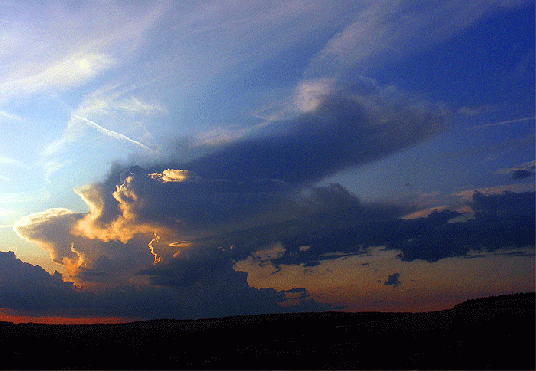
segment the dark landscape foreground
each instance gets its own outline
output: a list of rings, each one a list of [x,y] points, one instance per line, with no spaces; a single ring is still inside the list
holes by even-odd
[[[158,320],[106,325],[53,325],[0,323],[1,369],[78,369],[82,368],[125,369],[320,369],[455,369],[535,369],[535,293],[526,293],[471,300],[458,305],[449,310],[425,313],[353,313],[331,312],[261,315],[195,320]]]

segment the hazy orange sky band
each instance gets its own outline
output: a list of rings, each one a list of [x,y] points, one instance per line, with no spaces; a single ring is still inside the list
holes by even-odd
[[[46,324],[62,325],[83,324],[114,324],[132,322],[138,319],[122,317],[81,317],[77,318],[61,317],[43,317],[21,316],[5,314],[0,314],[0,321],[11,322],[15,324],[25,323]]]

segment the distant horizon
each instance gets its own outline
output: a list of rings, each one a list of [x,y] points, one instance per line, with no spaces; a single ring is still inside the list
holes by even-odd
[[[37,317],[25,316],[25,317],[2,314],[0,309],[0,322],[6,322],[16,324],[35,324],[58,325],[84,325],[107,324],[127,324],[137,322],[168,320],[177,321],[188,321],[216,319],[240,316],[249,316],[248,314],[243,314],[231,316],[191,318],[188,319],[184,318],[179,319],[175,318],[157,318],[149,319],[137,318],[91,317],[81,317],[77,318],[59,317]],[[481,297],[476,297],[472,299],[466,299],[459,303],[447,308],[427,311],[378,311],[361,311],[339,310],[320,311],[298,312],[280,312],[257,314],[251,314],[250,316],[267,315],[296,314],[303,313],[324,313],[328,312],[343,313],[353,313],[357,314],[362,313],[427,313],[453,309],[455,306],[475,300],[517,295],[536,294],[536,292],[520,292],[487,296]]]

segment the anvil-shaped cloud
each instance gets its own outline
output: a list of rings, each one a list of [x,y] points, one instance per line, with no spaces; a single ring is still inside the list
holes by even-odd
[[[269,137],[251,138],[235,142],[212,154],[200,158],[186,165],[188,169],[192,170],[204,178],[240,180],[254,178],[275,179],[293,184],[310,184],[349,166],[358,165],[379,159],[394,152],[413,145],[440,132],[444,127],[449,113],[444,106],[416,99],[392,87],[384,88],[369,80],[362,79],[359,83],[351,87],[325,90],[325,96],[313,90],[314,100],[321,100],[314,104],[315,109],[311,111],[308,105],[303,114],[293,120],[282,123],[280,133]]]

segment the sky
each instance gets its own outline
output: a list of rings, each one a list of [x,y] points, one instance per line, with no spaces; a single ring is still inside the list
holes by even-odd
[[[523,0],[225,1],[0,1],[0,9],[0,319],[18,322],[75,323],[110,322],[157,318],[202,318],[246,314],[331,310],[356,311],[427,311],[445,309],[470,298],[535,290],[535,3]]]

